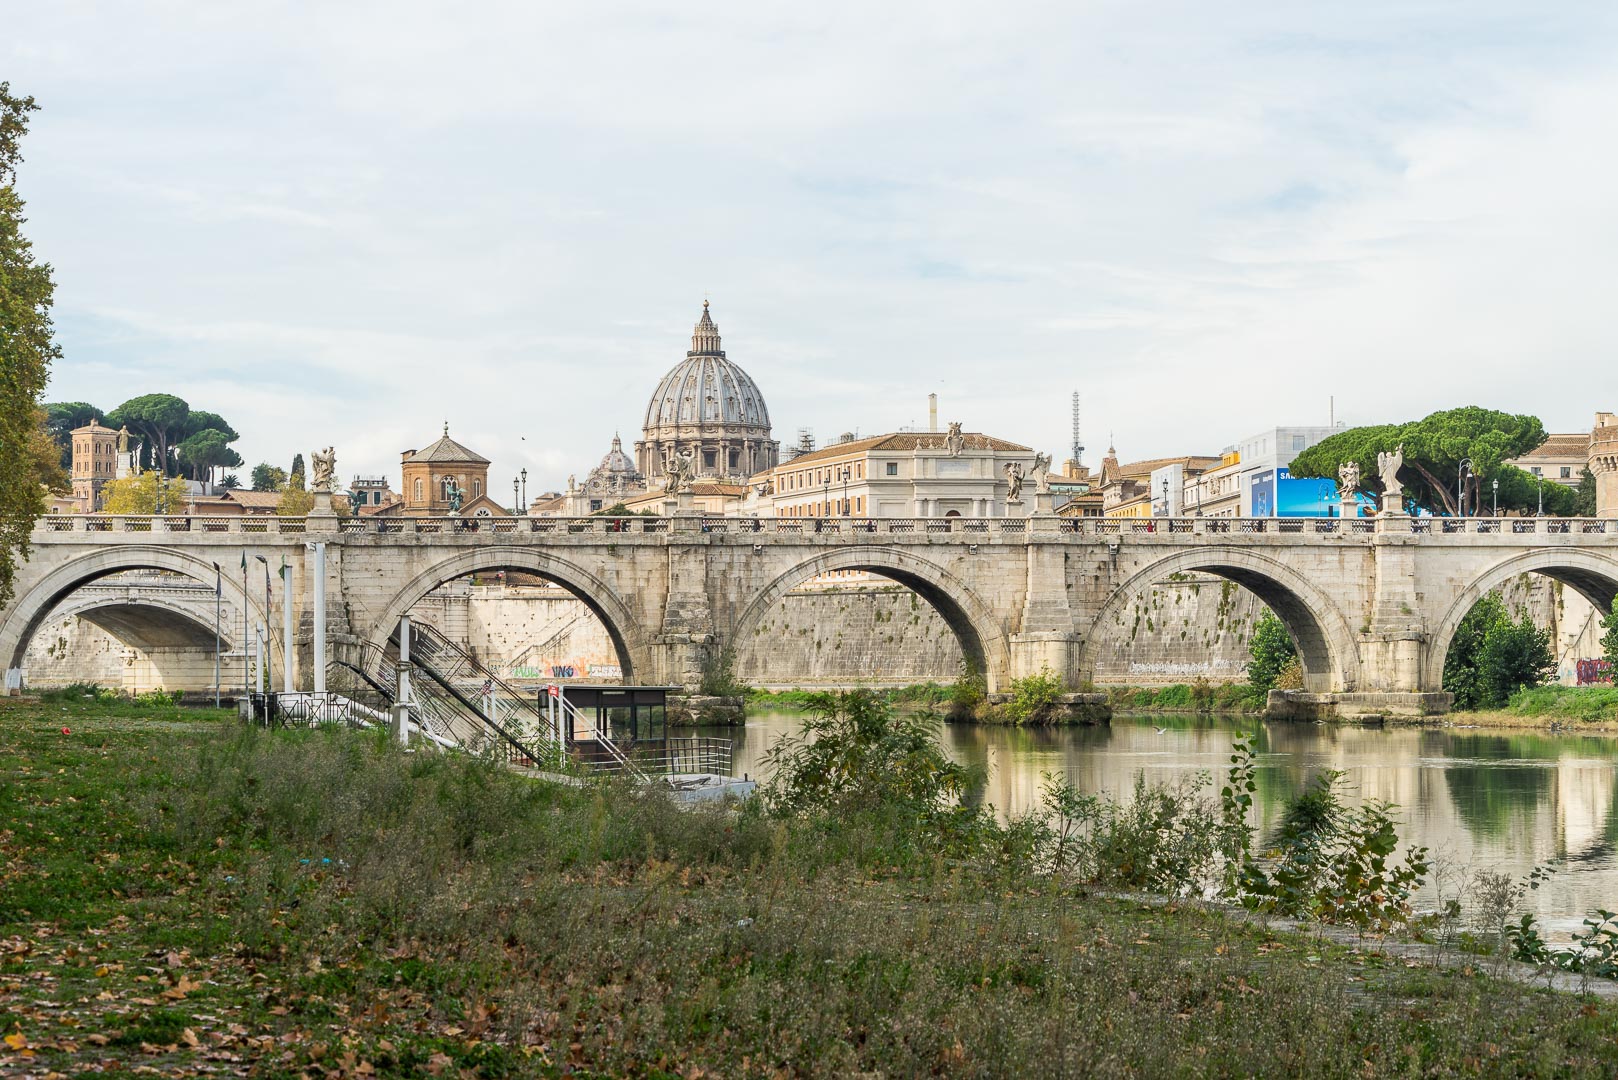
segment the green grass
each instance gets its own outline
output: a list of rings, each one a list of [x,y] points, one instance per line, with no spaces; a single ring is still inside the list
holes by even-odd
[[[951,689],[949,685],[929,682],[896,687],[878,688],[874,691],[887,701],[896,705],[938,706],[950,701]],[[747,691],[747,704],[750,708],[767,706],[806,709],[816,697],[823,695],[828,691],[799,689],[767,690],[754,687]]]
[[[1618,1044],[1616,1008],[1266,930],[1194,906],[1153,906],[1099,897],[989,858],[907,860],[899,870],[876,843],[721,808],[680,811],[660,797],[623,788],[553,788],[472,759],[400,752],[375,738],[343,732],[263,733],[210,713],[66,701],[0,705],[0,1034],[0,1075],[123,1075],[247,1069],[255,1075],[501,1076],[1054,1075],[1296,1076],[1502,1074],[1609,1076]]]
[[[1572,687],[1556,684],[1552,684],[1518,691],[1512,695],[1505,708],[1505,712],[1524,717],[1539,717],[1572,721],[1618,721],[1618,687],[1605,686]]]

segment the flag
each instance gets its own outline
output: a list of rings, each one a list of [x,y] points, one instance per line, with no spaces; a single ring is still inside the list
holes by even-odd
[[[245,575],[248,565],[245,549],[243,549],[241,559],[241,568]]]

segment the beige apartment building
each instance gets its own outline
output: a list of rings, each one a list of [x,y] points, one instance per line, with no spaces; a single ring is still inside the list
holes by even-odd
[[[956,438],[941,432],[900,432],[834,444],[796,457],[752,478],[753,498],[747,512],[785,517],[986,517],[1027,516],[1034,507],[1033,451],[1025,446],[979,433],[962,433]],[[1018,463],[1025,475],[1020,502],[1008,505],[1009,487],[1006,464]]]

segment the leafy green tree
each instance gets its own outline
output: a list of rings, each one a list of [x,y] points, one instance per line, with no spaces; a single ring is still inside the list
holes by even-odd
[[[288,478],[286,473],[278,467],[272,466],[267,463],[261,463],[253,467],[250,476],[251,490],[258,492],[266,492],[279,491],[285,484]]]
[[[184,514],[188,504],[188,487],[183,479],[162,477],[156,470],[145,470],[136,475],[111,481],[103,488],[104,512],[111,514],[145,515],[160,514]]]
[[[27,129],[28,114],[38,108],[33,98],[12,96],[8,83],[0,82],[0,602],[10,598],[15,586],[16,559],[28,557],[30,530],[46,509],[46,485],[54,479],[41,471],[47,465],[59,470],[59,455],[52,450],[44,426],[49,419],[38,406],[53,360],[60,358],[50,315],[54,291],[50,264],[35,262],[31,244],[22,232],[24,204],[14,186],[21,159],[20,142]]]
[[[1602,625],[1605,631],[1600,642],[1604,657],[1612,667],[1613,672],[1618,672],[1618,597],[1615,597],[1610,613],[1603,618]]]
[[[220,480],[218,486],[224,490],[235,490],[240,488],[241,484],[238,476],[234,473],[227,473]]]
[[[1249,649],[1251,659],[1247,667],[1250,683],[1258,690],[1267,692],[1275,686],[1282,672],[1296,656],[1296,646],[1284,623],[1271,611],[1267,611],[1255,626]]]
[[[46,428],[49,435],[59,449],[60,464],[64,470],[70,468],[72,447],[71,432],[99,418],[102,412],[91,404],[83,402],[48,403],[44,406],[47,416]]]
[[[302,473],[295,473],[282,485],[277,510],[277,515],[299,517],[307,515],[313,507],[314,494],[305,490]]]
[[[143,451],[151,468],[171,476],[178,472],[173,448],[186,436],[186,423],[190,413],[190,404],[175,395],[157,393],[144,395],[128,400],[107,415],[106,424],[114,428],[125,426],[145,440]]]
[[[178,444],[177,451],[180,461],[190,470],[192,479],[203,480],[212,475],[212,470],[218,467],[234,467],[243,464],[240,456],[228,446],[229,438],[224,432],[213,428],[205,428]]]
[[[1462,619],[1445,658],[1443,688],[1454,695],[1456,708],[1470,710],[1502,707],[1518,689],[1539,685],[1555,672],[1555,659],[1548,632],[1535,626],[1527,613],[1513,621],[1498,593],[1489,593]]]
[[[1456,489],[1460,463],[1469,457],[1472,463],[1466,499],[1468,507],[1487,510],[1492,504],[1492,481],[1499,480],[1500,509],[1533,511],[1538,503],[1539,485],[1529,473],[1503,463],[1537,448],[1548,436],[1539,418],[1471,406],[1441,411],[1410,423],[1359,427],[1335,434],[1298,455],[1289,466],[1293,477],[1337,477],[1340,465],[1351,460],[1360,467],[1364,489],[1374,493],[1380,486],[1376,455],[1404,446],[1404,467],[1400,477],[1408,505],[1436,513],[1455,515],[1458,508]],[[1545,484],[1545,506],[1547,513],[1571,514],[1574,493],[1563,486]]]
[[[1581,471],[1579,485],[1574,489],[1575,499],[1573,505],[1569,512],[1572,516],[1585,517],[1596,517],[1596,483],[1594,475],[1587,467]]]
[[[294,456],[287,480],[301,490],[305,488],[305,466],[304,457],[300,452]]]

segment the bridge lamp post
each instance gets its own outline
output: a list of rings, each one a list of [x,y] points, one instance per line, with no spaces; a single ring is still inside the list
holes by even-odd
[[[821,507],[821,517],[829,517],[829,497],[830,477],[829,472],[823,473],[823,499]]]
[[[1465,480],[1467,473],[1473,471],[1473,461],[1468,457],[1461,460],[1458,467],[1457,504],[1457,516],[1465,517]]]
[[[851,466],[846,466],[842,469],[843,499],[842,513],[844,517],[849,516],[850,510],[848,495],[848,488],[851,472]]]
[[[519,482],[518,478],[514,476],[513,481],[513,494],[514,500],[513,515],[518,514],[520,505],[519,498]]]
[[[528,503],[526,497],[526,481],[527,471],[525,467],[520,470],[521,488],[521,499],[519,503],[519,513],[526,516]]]
[[[1498,507],[1498,494],[1499,482],[1497,478],[1492,480],[1493,504],[1493,508],[1492,517],[1499,518]]]
[[[1538,506],[1536,516],[1543,517],[1543,475],[1537,475],[1536,479],[1538,487]]]

